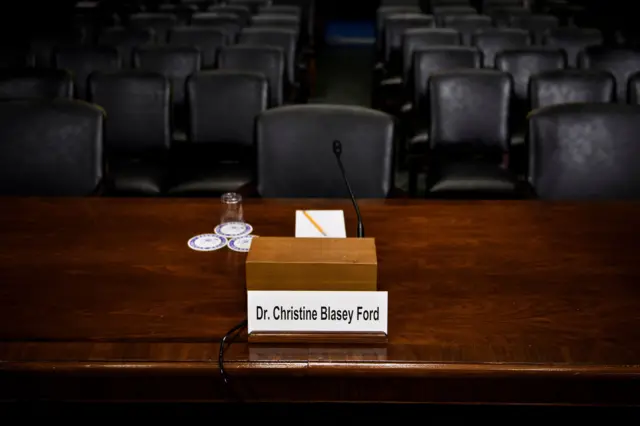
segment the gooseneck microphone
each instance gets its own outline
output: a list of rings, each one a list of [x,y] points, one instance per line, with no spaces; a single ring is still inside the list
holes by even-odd
[[[342,145],[340,141],[336,140],[333,143],[333,152],[335,156],[342,175],[344,181],[348,191],[355,210],[357,217],[357,238],[364,238],[364,228],[362,219],[357,201],[352,190],[344,168],[343,164],[341,160],[342,149]]]

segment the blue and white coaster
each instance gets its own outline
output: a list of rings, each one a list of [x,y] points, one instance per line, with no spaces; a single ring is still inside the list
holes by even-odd
[[[227,245],[228,241],[224,236],[213,234],[202,234],[192,238],[188,241],[188,245],[192,250],[205,252],[214,251],[224,247]]]
[[[245,236],[236,238],[229,241],[228,246],[231,250],[239,252],[249,252],[251,245],[252,239],[257,238],[257,235],[247,235]]]
[[[221,224],[216,227],[214,231],[216,234],[230,239],[232,238],[236,238],[248,235],[253,231],[253,227],[249,224],[244,222],[226,222],[228,223]]]

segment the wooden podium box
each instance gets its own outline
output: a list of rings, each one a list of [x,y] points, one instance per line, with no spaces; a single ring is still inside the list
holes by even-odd
[[[377,261],[375,240],[371,238],[302,238],[280,237],[260,237],[254,239],[246,261],[246,291],[377,291]],[[274,343],[287,343],[291,342],[308,343],[375,343],[386,342],[386,333],[322,333],[254,332],[249,335],[249,342]]]

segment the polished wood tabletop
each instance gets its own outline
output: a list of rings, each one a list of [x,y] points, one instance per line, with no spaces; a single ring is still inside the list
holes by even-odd
[[[640,203],[555,203],[534,201],[446,202],[395,200],[360,202],[367,235],[376,239],[379,268],[379,289],[389,292],[389,342],[385,345],[266,346],[247,344],[244,335],[228,348],[224,361],[231,385],[224,385],[218,367],[219,339],[246,316],[245,254],[224,249],[213,252],[195,252],[186,245],[191,236],[212,232],[220,216],[219,199],[13,199],[0,199],[0,399],[51,398],[82,400],[222,400],[233,397],[260,400],[318,400],[580,404],[640,404]],[[249,200],[244,203],[245,218],[260,236],[294,236],[295,209],[343,209],[349,236],[355,236],[356,222],[351,204],[345,200]]]

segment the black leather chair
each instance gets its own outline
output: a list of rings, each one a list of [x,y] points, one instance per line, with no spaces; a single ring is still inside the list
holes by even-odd
[[[616,98],[619,103],[627,103],[627,88],[630,76],[640,71],[640,50],[625,49],[619,48],[607,48],[600,46],[586,48],[579,56],[579,67],[583,69],[600,70],[608,72],[615,77],[617,90],[616,93]]]
[[[432,75],[429,84],[429,91],[431,104],[429,168],[427,174],[427,196],[435,198],[478,198],[482,199],[513,198],[518,196],[518,186],[516,178],[512,175],[504,161],[510,150],[509,117],[509,106],[512,87],[512,80],[508,73],[492,70],[457,70]]]
[[[284,91],[284,84],[285,66],[284,53],[281,48],[266,46],[236,45],[223,48],[220,52],[219,59],[219,68],[229,70],[260,73],[264,75],[269,84],[269,107],[277,107],[283,105]]]
[[[151,29],[135,29],[119,27],[112,27],[104,30],[97,40],[100,45],[115,47],[119,52],[122,62],[123,68],[131,68],[133,65],[133,52],[135,49],[153,45],[155,41],[155,32]]]
[[[174,118],[174,126],[179,130],[183,130],[186,128],[187,116],[185,97],[185,83],[188,76],[200,70],[201,66],[201,57],[200,52],[196,47],[173,46],[154,46],[152,47],[139,48],[134,51],[134,67],[140,70],[162,74],[171,81],[171,88]],[[176,138],[181,139],[177,131]]]
[[[413,196],[416,192],[418,175],[424,166],[424,162],[428,149],[431,109],[428,90],[431,76],[435,74],[452,70],[480,68],[482,61],[482,54],[476,48],[461,46],[429,47],[414,54],[413,71],[413,107],[404,117],[405,126],[407,135],[407,143],[406,150],[408,155],[409,169],[409,191]]]
[[[385,33],[384,42],[384,78],[396,77],[402,75],[403,55],[403,44],[405,31],[414,28],[430,28],[434,26],[434,19],[431,15],[417,14],[396,14],[388,16],[385,20],[384,29]]]
[[[478,48],[483,53],[483,66],[487,68],[495,68],[495,58],[498,53],[509,50],[516,50],[526,48],[531,44],[531,38],[529,32],[521,29],[499,28],[486,28],[480,30],[473,35],[472,44]]]
[[[510,17],[510,26],[514,28],[518,28],[526,30],[532,34],[534,44],[540,44],[543,42],[544,36],[547,32],[555,29],[559,27],[559,20],[556,16],[540,14],[541,15],[534,14],[532,15],[518,15]]]
[[[566,64],[564,52],[558,49],[547,47],[531,47],[531,48],[501,52],[496,57],[496,69],[510,73],[513,79],[513,93],[511,109],[512,154],[512,166],[517,172],[521,172],[525,166],[526,152],[523,147],[526,133],[526,117],[530,109],[529,86],[531,77],[544,72],[564,69]]]
[[[102,133],[103,114],[100,109],[87,103],[64,99],[54,100],[25,100],[0,102],[0,184],[0,194],[15,196],[85,196],[95,194],[99,187],[103,174]]]
[[[227,43],[231,44],[235,43],[239,34],[243,27],[242,18],[233,13],[225,13],[207,12],[205,13],[197,13],[192,16],[191,25],[197,27],[203,27],[216,28],[224,31],[227,36]]]
[[[492,27],[493,23],[491,17],[484,15],[472,14],[470,15],[448,15],[444,17],[443,27],[455,29],[461,33],[463,44],[468,45],[472,45],[472,36],[479,30]]]
[[[32,69],[6,69],[0,70],[0,100],[29,99],[42,99],[71,98],[73,94],[73,82],[71,74],[65,70],[45,69],[36,68]]]
[[[566,54],[567,60],[567,66],[575,69],[578,65],[578,56],[581,51],[590,46],[598,46],[603,44],[603,37],[601,31],[597,29],[587,28],[565,27],[551,30],[544,36],[543,44],[563,50]]]
[[[187,85],[190,113],[189,142],[177,150],[173,159],[171,182],[167,191],[169,195],[186,196],[219,195],[226,192],[235,191],[251,182],[254,176],[255,164],[255,151],[254,134],[256,117],[268,107],[268,82],[262,74],[222,70],[198,72],[189,78]]]
[[[468,5],[448,5],[432,6],[432,13],[435,18],[437,26],[444,26],[446,16],[465,15],[469,15],[478,14],[476,9],[467,4]]]
[[[545,72],[531,77],[529,90],[532,110],[549,106],[568,103],[610,103],[614,101],[616,84],[613,76],[607,72],[599,71],[579,70],[571,69]]]
[[[536,194],[540,199],[559,200],[589,200],[640,199],[640,145],[637,138],[640,133],[640,105],[604,104],[564,104],[541,109],[531,115],[529,122],[530,165],[528,179]]]
[[[259,8],[269,5],[271,2],[268,0],[228,0],[228,4],[235,5],[241,5],[249,8],[252,14],[258,13]]]
[[[286,101],[305,102],[309,91],[307,77],[298,66],[297,50],[298,32],[292,30],[276,28],[245,28],[241,33],[238,40],[238,44],[256,46],[268,46],[280,48],[284,52],[286,69],[285,76],[286,86],[284,90]]]
[[[227,44],[227,36],[222,29],[202,27],[176,27],[171,30],[169,34],[169,44],[175,46],[188,46],[195,47],[201,52],[202,65],[202,69],[215,68],[217,64],[217,58],[219,50]]]
[[[129,27],[137,29],[153,29],[158,43],[163,44],[166,42],[168,33],[173,27],[178,25],[179,23],[176,15],[168,13],[137,13],[129,16]]]
[[[274,5],[261,6],[258,11],[258,15],[287,15],[297,17],[300,21],[302,18],[302,8],[298,5],[294,5],[288,4],[282,5],[276,4]]]
[[[421,13],[420,7],[416,5],[396,5],[394,6],[382,6],[377,9],[376,18],[375,36],[376,38],[376,59],[379,63],[375,66],[379,68],[384,65],[384,46],[385,30],[386,18],[395,14],[417,14]]]
[[[170,120],[170,81],[160,74],[136,71],[124,71],[117,73],[98,73],[91,76],[89,83],[91,101],[100,106],[106,111],[107,118],[105,122],[105,148],[108,164],[105,189],[108,194],[146,196],[158,195],[162,192],[167,166],[167,156],[171,143]]]
[[[531,11],[527,8],[522,7],[522,2],[514,5],[502,4],[494,5],[488,8],[483,9],[483,13],[489,16],[493,19],[495,26],[501,28],[509,26],[511,17],[516,16],[527,16],[531,15]]]
[[[187,25],[190,21],[193,14],[198,12],[198,6],[194,4],[165,4],[167,3],[158,5],[158,12],[163,13],[172,14],[176,16],[177,20],[176,25]]]
[[[259,117],[257,127],[258,169],[257,184],[258,193],[263,197],[297,198],[302,197],[349,198],[333,152],[333,140],[340,140],[343,146],[342,159],[355,196],[359,198],[385,198],[391,194],[394,187],[393,147],[394,143],[394,119],[387,114],[361,107],[336,105],[302,105],[281,107],[267,111]]]
[[[115,48],[106,46],[74,46],[56,49],[54,56],[54,63],[56,68],[67,70],[72,74],[74,81],[75,97],[81,99],[87,99],[87,81],[91,73],[98,71],[107,72],[121,70],[121,59],[118,52]]]
[[[207,11],[212,13],[231,14],[236,15],[239,19],[241,25],[246,26],[248,25],[252,16],[251,11],[248,7],[240,5],[220,4],[216,4],[208,7]]]
[[[636,105],[640,105],[640,72],[639,72],[631,76],[630,75],[628,86],[628,92],[627,97],[630,104]]]

